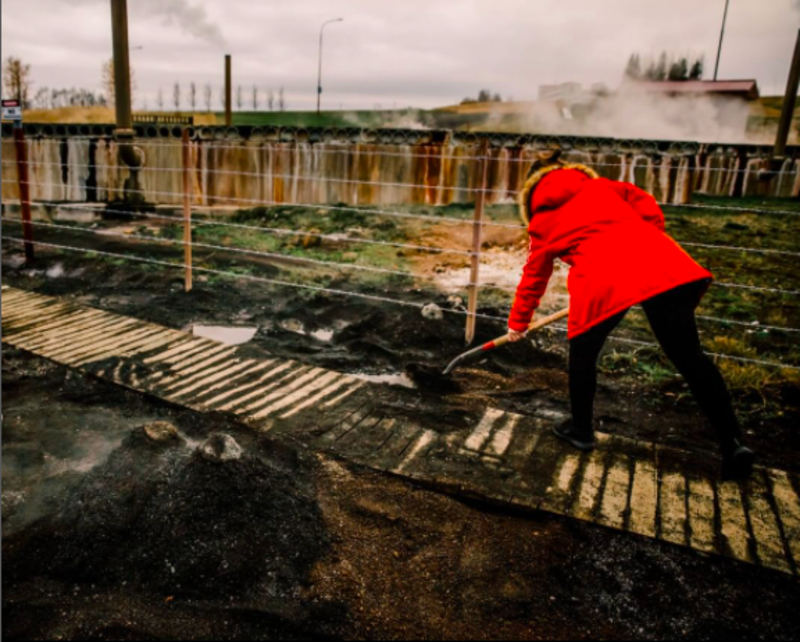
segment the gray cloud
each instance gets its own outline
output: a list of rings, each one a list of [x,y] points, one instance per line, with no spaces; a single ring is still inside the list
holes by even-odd
[[[260,87],[262,108],[267,90],[285,87],[290,109],[305,109],[315,106],[319,25],[325,20],[342,16],[346,21],[328,27],[325,35],[323,108],[362,108],[404,106],[432,107],[453,104],[485,87],[517,100],[536,100],[540,84],[574,81],[588,85],[597,81],[618,88],[628,56],[636,50],[646,57],[666,50],[676,54],[705,55],[708,69],[713,72],[724,0],[672,0],[668,2],[629,0],[410,0],[395,2],[359,0],[129,0],[131,44],[141,48],[131,53],[137,79],[139,108],[146,100],[152,109],[160,87],[168,97],[174,82],[213,85],[214,109],[218,109],[225,52],[234,56],[234,80],[249,96],[252,85]],[[40,86],[82,86],[100,88],[100,65],[111,56],[109,0],[3,0],[1,7],[3,55],[18,55],[32,65],[34,81]],[[720,78],[756,78],[764,94],[781,93],[785,87],[799,22],[795,9],[800,0],[736,0],[732,3],[720,67]]]

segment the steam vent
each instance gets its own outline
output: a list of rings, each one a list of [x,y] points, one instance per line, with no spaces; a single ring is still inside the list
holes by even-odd
[[[794,196],[800,194],[800,147],[791,149],[776,179],[761,181],[758,174],[769,166],[770,146],[704,144],[685,142],[459,132],[442,130],[358,129],[237,128],[206,127],[190,130],[193,191],[195,206],[246,206],[250,203],[345,203],[363,205],[379,205],[397,203],[439,205],[472,201],[476,186],[479,143],[489,140],[488,201],[494,203],[512,200],[524,181],[527,162],[546,149],[562,149],[567,160],[593,166],[601,176],[635,182],[662,202],[687,203],[693,192],[721,195]],[[33,200],[68,202],[110,202],[120,199],[129,169],[120,165],[111,125],[31,125],[26,125]],[[148,202],[178,205],[182,197],[182,170],[181,127],[137,126],[137,143],[147,156],[140,180]],[[3,201],[19,199],[14,166],[9,164],[2,189]],[[3,125],[3,153],[12,158],[11,129]]]

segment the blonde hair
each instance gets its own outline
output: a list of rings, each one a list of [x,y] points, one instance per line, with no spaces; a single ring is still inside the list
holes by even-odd
[[[555,171],[565,169],[574,169],[582,172],[592,179],[599,178],[598,174],[588,166],[575,163],[565,163],[558,161],[562,152],[556,151],[549,158],[537,160],[531,167],[524,185],[518,196],[519,211],[521,220],[526,226],[530,224],[532,213],[530,209],[532,193],[536,187],[546,176]]]

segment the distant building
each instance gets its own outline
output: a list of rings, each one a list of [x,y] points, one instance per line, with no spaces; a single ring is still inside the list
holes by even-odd
[[[756,101],[761,97],[756,80],[697,81],[686,80],[688,81],[630,81],[625,84],[624,89],[642,91],[647,93],[673,95],[722,96],[732,98],[738,98],[748,101]]]
[[[567,83],[544,85],[540,85],[539,90],[539,100],[544,101],[568,101],[582,97],[585,93],[581,83],[567,82]]]

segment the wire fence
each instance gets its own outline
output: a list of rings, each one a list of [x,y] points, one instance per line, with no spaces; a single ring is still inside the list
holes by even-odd
[[[482,257],[480,252],[464,250],[456,248],[419,245],[350,237],[342,234],[324,234],[306,229],[295,229],[278,228],[217,220],[201,220],[193,219],[193,226],[219,227],[284,237],[306,237],[337,244],[367,245],[434,254],[445,254],[466,257]],[[761,253],[778,256],[800,257],[800,253],[768,249],[723,246],[707,244],[683,243],[689,247],[701,247],[707,249],[748,253]],[[787,289],[721,281],[714,281],[714,287],[731,288],[790,296],[800,296],[800,291]],[[185,222],[183,217],[165,214],[156,214],[113,209],[113,215],[154,220],[171,221],[181,225]],[[233,251],[248,252],[252,255],[270,256],[275,258],[291,256],[228,246],[214,246],[215,249]],[[344,263],[317,262],[339,267],[360,270],[370,270],[371,268]],[[416,278],[427,279],[432,277],[416,273],[383,270],[388,273]],[[81,229],[74,226],[63,226],[34,222],[30,224],[34,226],[46,226],[67,229],[75,231]],[[502,287],[477,283],[466,283],[464,287],[487,287],[503,290]],[[90,213],[97,210],[67,206],[58,206],[63,208]],[[126,238],[139,238],[152,241],[154,237],[136,237],[129,234]],[[347,208],[371,214],[371,210],[359,210],[355,208]],[[193,246],[200,247],[199,242],[193,242]],[[302,206],[319,208],[320,206]],[[10,219],[5,219],[11,222],[17,222]]]
[[[192,240],[192,247],[243,254],[258,257],[312,264],[337,269],[350,270],[405,277],[413,279],[435,281],[437,277],[423,273],[389,269],[351,263],[313,259],[292,254],[271,252],[228,245],[215,245]],[[340,236],[314,233],[303,230],[287,230],[242,224],[213,221],[195,221],[194,226],[215,226],[278,234],[282,236],[299,237],[309,237],[336,242],[357,242],[424,252],[445,253],[454,253],[469,257],[480,256],[479,253],[443,248],[345,238]],[[82,228],[76,225],[65,225],[31,220],[30,226],[65,230],[71,232],[91,233],[104,236],[183,246],[184,241],[130,233],[120,234],[102,230]],[[714,285],[720,287],[733,288],[791,296],[800,296],[800,291],[723,282],[716,281]],[[184,219],[177,216],[124,212],[125,215],[145,217],[150,219],[175,221],[182,224]],[[466,282],[460,288],[476,287],[511,292],[515,291],[497,285]],[[2,216],[2,222],[23,225],[22,221]],[[113,210],[114,215],[123,214],[119,211]]]
[[[486,186],[486,171],[482,184],[471,175],[459,185],[346,178],[319,173],[303,175],[296,164],[291,172],[239,171],[203,166],[204,180],[214,182],[235,178],[349,185],[359,188],[385,187],[418,190],[446,190],[475,195],[476,213],[472,220],[446,215],[421,214],[389,208],[237,197],[200,191],[192,176],[198,171],[184,162],[181,166],[147,166],[143,172],[179,174],[184,178],[184,191],[146,190],[146,196],[183,203],[183,216],[118,208],[111,198],[110,211],[116,216],[164,222],[185,227],[184,240],[40,221],[22,221],[3,215],[3,223],[22,224],[27,235],[33,228],[81,234],[181,248],[205,250],[214,254],[221,252],[274,262],[315,266],[326,269],[437,282],[439,277],[423,272],[383,267],[355,262],[300,255],[293,251],[283,252],[226,244],[207,243],[192,237],[192,230],[214,227],[256,235],[263,234],[285,238],[315,239],[324,244],[370,246],[415,254],[451,255],[475,262],[486,259],[480,231],[492,227],[523,231],[524,225],[483,219],[476,205],[492,193],[502,193],[508,203],[519,194],[515,189]],[[275,227],[208,218],[198,218],[193,210],[217,201],[225,205],[273,208],[277,206],[348,213],[449,226],[470,226],[473,231],[473,247],[469,249],[365,238],[347,233],[323,233],[314,229]],[[251,275],[192,264],[191,258],[179,263],[37,240],[24,236],[3,238],[13,243],[72,252],[83,252],[130,261],[248,280],[273,285],[422,309],[427,304],[359,292]],[[3,179],[2,184],[38,188],[65,188],[66,177],[63,163],[2,158],[3,164],[14,164],[18,174],[17,180]],[[714,244],[677,239],[682,245],[714,252],[737,253],[777,260],[799,258],[800,252],[777,248]],[[800,216],[800,211],[686,203],[660,203],[671,211],[705,210],[731,215],[748,214],[786,216]],[[794,336],[800,329],[699,314],[700,323]],[[785,297],[799,297],[800,290],[761,284],[716,281],[714,287]],[[499,160],[484,148],[476,154],[451,156],[418,154],[412,156],[440,161],[469,162],[477,168]],[[717,358],[769,367],[800,371],[800,367],[778,361],[724,354],[708,353]],[[28,168],[57,168],[62,176],[62,183],[25,179]],[[128,173],[128,166],[90,163],[88,157],[78,168],[88,176],[92,172]],[[448,314],[505,323],[508,317],[479,313],[472,300],[467,311],[443,309]],[[513,292],[510,288],[480,282],[479,276],[456,285],[457,289],[475,293],[481,289]],[[58,209],[83,213],[97,213],[97,208],[85,203],[57,203]],[[127,194],[126,187],[94,184],[93,189],[108,196]],[[255,150],[252,146],[204,144],[204,151]],[[636,347],[657,347],[653,343],[612,335],[611,341]],[[370,150],[369,159],[408,158],[409,154]],[[336,154],[358,159],[359,150],[317,149],[314,154]],[[184,141],[173,144],[148,142],[147,147],[183,148],[186,159],[188,146],[198,143]],[[739,174],[753,169],[715,167],[700,170]],[[592,162],[592,166],[621,168],[622,163]],[[507,158],[503,161],[530,163],[532,158]],[[774,176],[797,175],[789,171],[769,171]],[[636,168],[635,161],[627,165],[629,171]],[[566,328],[556,326],[555,331],[566,332]],[[276,151],[291,155],[291,149]],[[21,202],[23,211],[30,205]]]
[[[198,266],[194,266],[193,270],[201,273],[217,275],[235,279],[261,283],[275,286],[299,289],[308,291],[395,305],[423,310],[428,304],[359,292],[286,281],[248,274]],[[185,264],[103,251],[37,241],[31,241],[34,245],[62,251],[72,251],[110,258],[184,270]],[[800,366],[773,361],[709,352],[705,353],[711,357],[724,360],[792,371],[800,373]],[[443,313],[461,317],[473,315],[480,319],[506,324],[508,318],[478,312],[472,313],[460,310],[442,308]],[[658,348],[659,344],[612,335],[608,339],[613,342],[640,348]],[[4,236],[3,239],[20,245],[27,243],[26,239]],[[552,330],[562,333],[568,333],[568,328],[561,326],[549,326]]]

